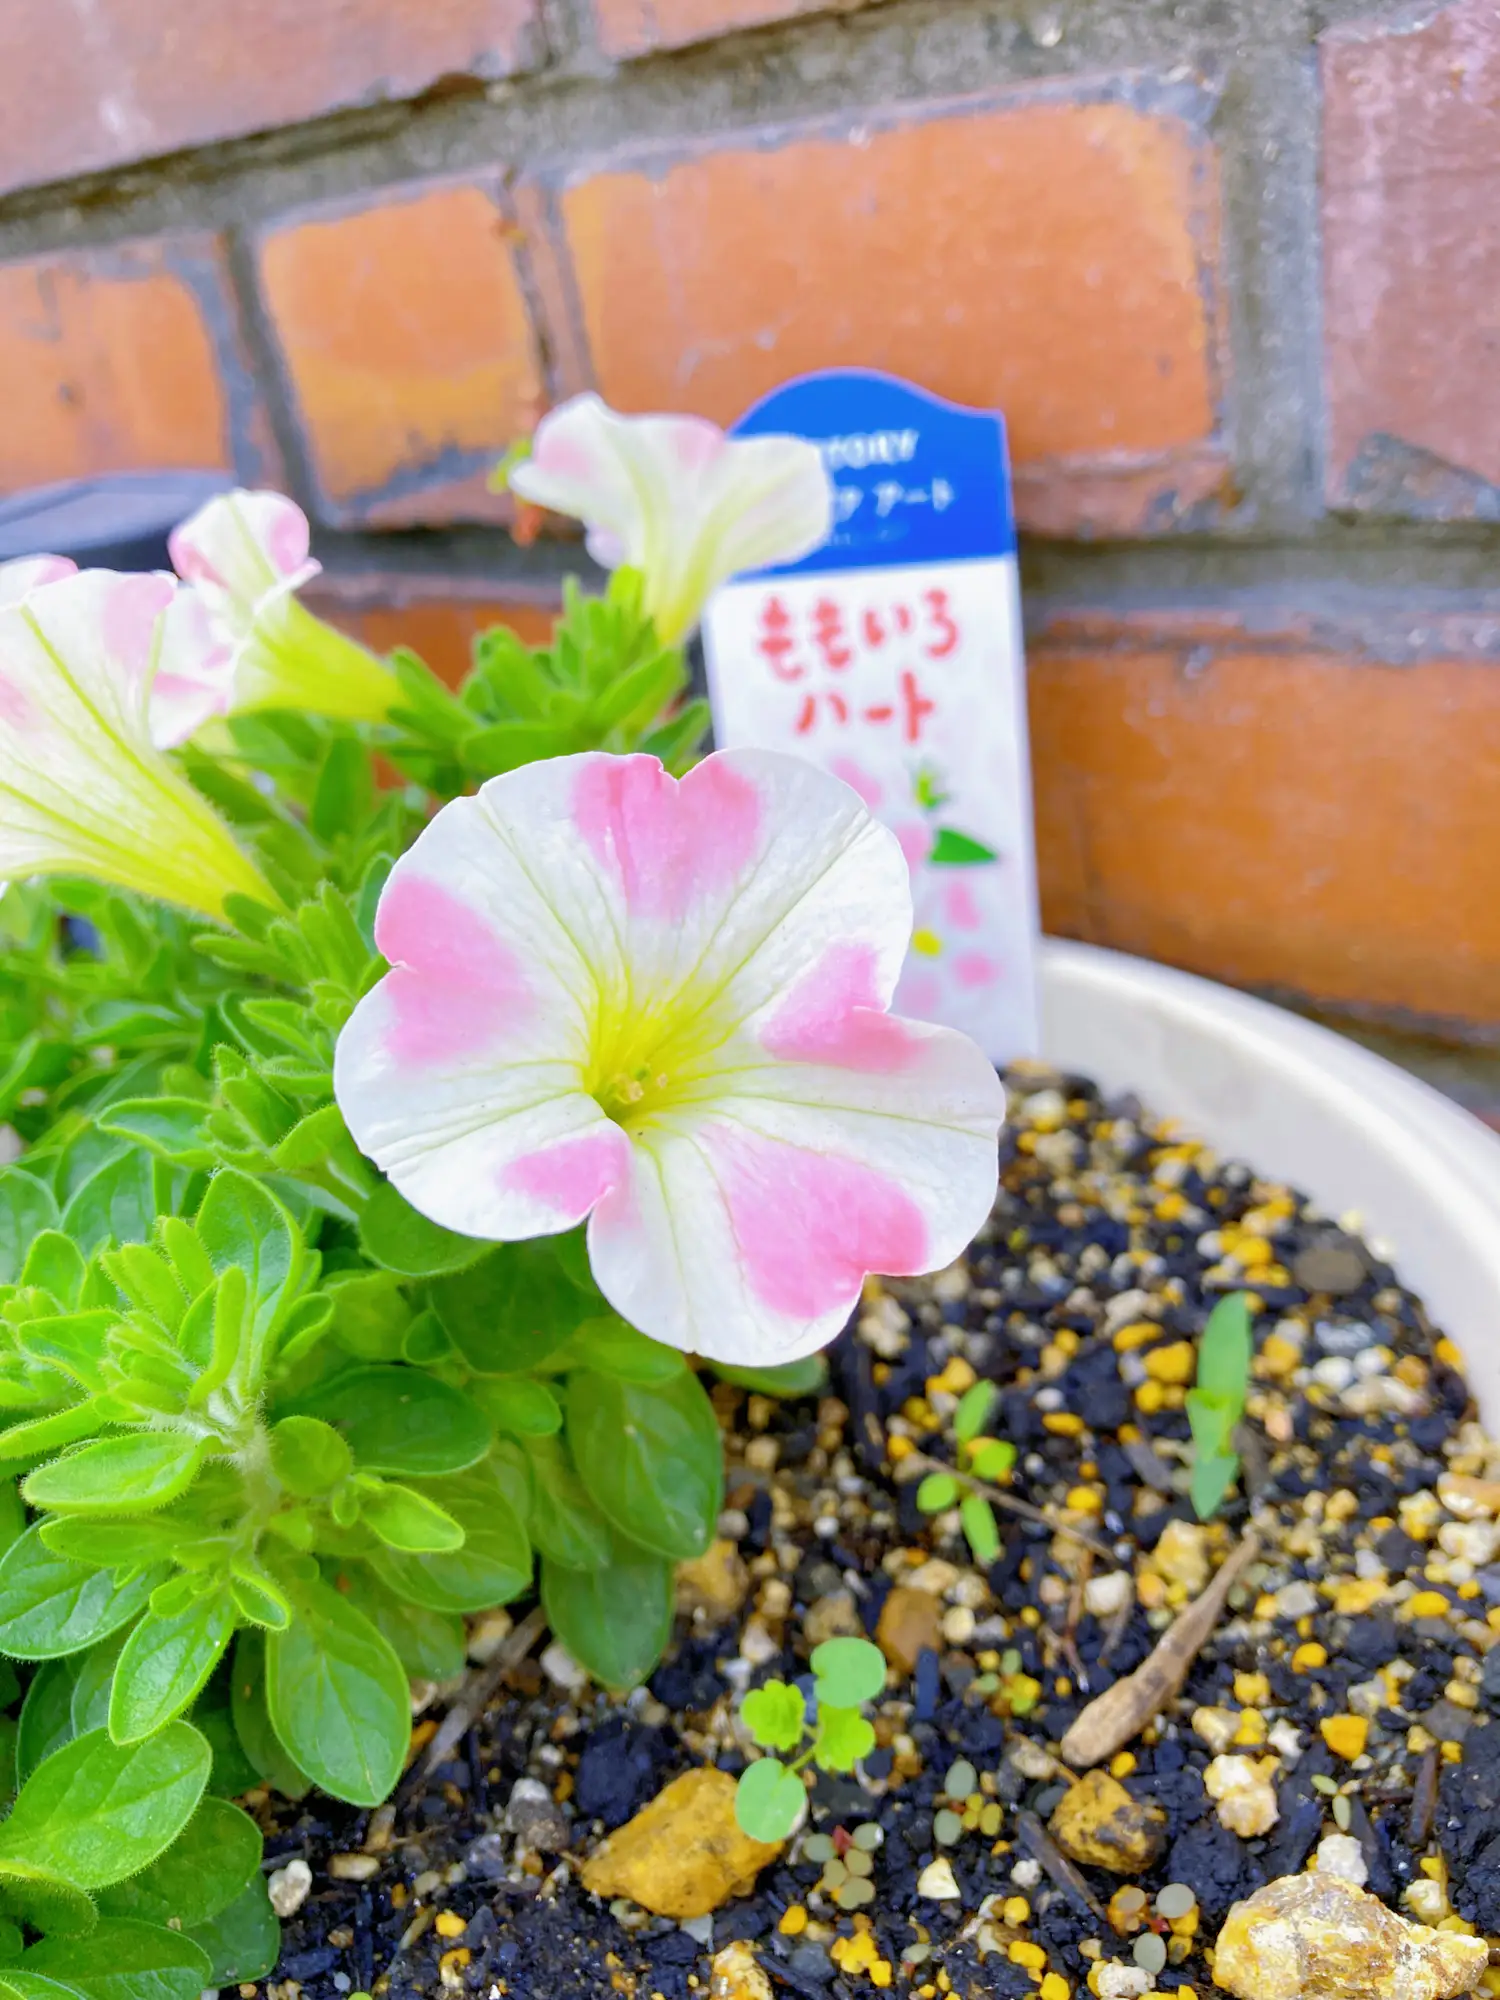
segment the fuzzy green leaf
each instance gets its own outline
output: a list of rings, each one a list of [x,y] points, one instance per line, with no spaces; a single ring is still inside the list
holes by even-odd
[[[1198,1340],[1196,1389],[1209,1396],[1220,1398],[1233,1407],[1236,1423],[1243,1410],[1253,1359],[1253,1339],[1248,1301],[1245,1293],[1232,1293],[1218,1300]]]
[[[592,1570],[569,1569],[547,1558],[541,1565],[541,1597],[551,1628],[572,1656],[606,1687],[624,1689],[642,1683],[660,1659],[672,1629],[672,1565],[647,1551],[629,1548],[617,1541],[612,1561]]]
[[[141,1610],[164,1572],[155,1568],[117,1587],[109,1571],[93,1568],[56,1554],[45,1546],[35,1525],[15,1542],[0,1562],[0,1651],[22,1659],[43,1660],[78,1652],[114,1631]]]
[[[916,1502],[920,1511],[927,1514],[940,1513],[954,1506],[959,1498],[960,1488],[957,1480],[953,1475],[945,1473],[932,1473],[924,1477],[917,1489]]]
[[[175,1614],[160,1616],[150,1610],[133,1629],[122,1650],[112,1684],[108,1722],[111,1737],[118,1745],[138,1742],[181,1713],[197,1695],[227,1646],[235,1625],[234,1609],[226,1593],[201,1594]]]
[[[383,1547],[370,1552],[369,1562],[389,1588],[412,1603],[443,1612],[474,1612],[500,1606],[521,1594],[532,1581],[531,1547],[521,1518],[507,1496],[491,1461],[454,1478],[433,1481],[425,1490],[464,1529],[464,1545],[452,1553],[406,1554]]]
[[[266,1636],[266,1702],[274,1729],[293,1759],[324,1790],[355,1805],[375,1806],[387,1796],[400,1774],[411,1731],[408,1681],[394,1652],[370,1621],[333,1589],[308,1582],[293,1592],[297,1614],[288,1630]]]
[[[361,1247],[373,1263],[405,1277],[426,1278],[464,1270],[494,1250],[491,1243],[458,1234],[430,1221],[406,1201],[390,1182],[382,1180],[361,1211],[359,1225]]]
[[[994,1562],[1000,1553],[1001,1541],[994,1511],[988,1499],[981,1495],[969,1493],[960,1504],[960,1520],[975,1561],[985,1568]]]
[[[9,1817],[0,1826],[0,1857],[54,1871],[89,1891],[122,1881],[155,1860],[173,1841],[196,1809],[207,1781],[212,1756],[205,1738],[187,1723],[175,1720],[148,1741],[126,1747],[115,1745],[102,1728],[76,1738],[44,1761],[25,1783]]]
[[[144,1870],[100,1892],[99,1905],[102,1916],[131,1918],[187,1930],[211,1920],[232,1903],[259,1871],[263,1839],[254,1821],[237,1806],[221,1798],[205,1797],[174,1843]]]
[[[736,1788],[735,1813],[740,1829],[752,1839],[769,1845],[778,1844],[790,1836],[806,1806],[806,1792],[800,1779],[775,1758],[761,1758],[741,1775]]]
[[[421,1476],[457,1473],[480,1462],[491,1445],[490,1426],[468,1397],[436,1377],[408,1367],[375,1365],[344,1371],[299,1400],[299,1413],[319,1417],[343,1436],[360,1471]]]
[[[778,1680],[772,1680],[745,1695],[741,1708],[742,1720],[758,1744],[769,1749],[793,1751],[800,1745],[804,1731],[806,1711],[801,1689]]]
[[[66,1982],[67,1990],[89,2000],[197,2000],[212,1972],[211,1958],[200,1945],[178,1931],[135,1919],[107,1917],[82,1939],[45,1939],[26,1953],[17,1968],[0,1968],[0,1981],[14,1982],[16,1972],[45,1975]]]
[[[811,1666],[816,1677],[815,1694],[819,1706],[855,1709],[865,1702],[877,1699],[885,1691],[886,1661],[879,1647],[866,1640],[850,1637],[838,1637],[824,1642],[812,1651]]]
[[[270,1905],[265,1881],[257,1872],[228,1907],[204,1924],[193,1928],[189,1935],[207,1954],[210,1961],[210,1985],[219,1987],[256,1982],[266,1977],[275,1967],[281,1951],[280,1925]]]
[[[689,1372],[652,1387],[583,1369],[570,1379],[567,1400],[568,1441],[572,1458],[595,1504],[629,1539],[666,1557],[684,1561],[704,1553],[712,1536],[722,1493],[722,1442],[712,1406],[698,1378]]]
[[[23,1483],[23,1495],[32,1507],[75,1513],[124,1514],[152,1512],[185,1492],[194,1480],[205,1454],[204,1442],[184,1432],[142,1430],[86,1444],[35,1470]]]
[[[402,1552],[417,1554],[451,1553],[463,1547],[465,1533],[457,1521],[426,1494],[397,1483],[383,1483],[377,1490],[366,1492],[361,1500],[360,1519],[386,1547]]]
[[[872,1724],[853,1709],[820,1706],[814,1760],[821,1769],[832,1772],[847,1773],[875,1747],[876,1738]]]
[[[999,1393],[996,1383],[988,1380],[980,1380],[973,1383],[961,1397],[954,1415],[953,1426],[956,1439],[961,1443],[969,1442],[982,1431],[998,1398]]]
[[[43,1231],[56,1230],[59,1218],[57,1205],[50,1188],[27,1172],[11,1167],[0,1172],[0,1284],[13,1284],[19,1280],[33,1243]]]

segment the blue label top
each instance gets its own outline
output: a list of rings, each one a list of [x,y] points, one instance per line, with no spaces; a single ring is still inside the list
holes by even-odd
[[[752,573],[763,576],[1013,555],[1016,546],[1004,425],[999,413],[963,408],[880,371],[828,370],[799,378],[769,393],[733,427],[733,435],[793,434],[818,444],[835,491],[835,524],[828,542],[798,562]]]

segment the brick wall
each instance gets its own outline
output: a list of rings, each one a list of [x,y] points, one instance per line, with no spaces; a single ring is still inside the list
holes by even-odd
[[[404,635],[455,674],[474,630],[496,615],[542,631],[569,549],[512,547],[484,472],[552,400],[590,384],[623,408],[689,408],[725,421],[785,375],[830,362],[877,364],[1009,417],[1025,546],[1043,901],[1053,929],[1161,957],[1374,1026],[1419,1026],[1459,1044],[1500,1041],[1500,7],[1489,0],[488,0],[7,0],[0,27],[0,497],[93,473],[177,468],[283,482],[313,513],[329,574],[321,602],[379,645]]]

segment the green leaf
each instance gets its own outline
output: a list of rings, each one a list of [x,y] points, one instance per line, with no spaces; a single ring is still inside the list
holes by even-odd
[[[75,1674],[70,1703],[71,1727],[70,1735],[80,1735],[94,1729],[107,1726],[111,1686],[116,1666],[128,1635],[123,1629],[71,1661]],[[67,1739],[64,1735],[49,1747],[54,1748]]]
[[[460,1616],[409,1604],[387,1588],[368,1566],[351,1562],[343,1567],[340,1579],[349,1601],[368,1617],[391,1646],[409,1676],[437,1681],[447,1680],[463,1671],[465,1660],[465,1628]]]
[[[20,1714],[15,1751],[17,1781],[22,1783],[43,1760],[77,1733],[71,1710],[81,1662],[76,1655],[65,1659],[44,1661],[32,1677]]]
[[[335,1489],[353,1471],[353,1454],[343,1434],[316,1416],[292,1415],[277,1421],[270,1433],[270,1450],[273,1469],[284,1486],[295,1496],[307,1498],[317,1497]]]
[[[1001,1550],[1001,1540],[994,1512],[989,1500],[982,1495],[970,1493],[962,1501],[960,1507],[961,1524],[976,1562],[982,1566],[987,1566],[996,1560]]]
[[[194,1168],[210,1168],[218,1158],[207,1131],[208,1106],[204,1101],[183,1097],[162,1096],[116,1102],[100,1117],[100,1130],[127,1138],[139,1146],[174,1163]]]
[[[157,1211],[156,1188],[152,1155],[143,1149],[132,1147],[96,1170],[68,1201],[60,1225],[87,1258],[109,1242],[123,1243],[144,1241],[150,1234]]]
[[[74,1515],[43,1520],[39,1525],[43,1544],[52,1553],[88,1567],[133,1567],[142,1562],[156,1563],[171,1555],[185,1538],[182,1523],[172,1516],[157,1516],[126,1520],[113,1520]]]
[[[1013,1469],[1018,1457],[1016,1446],[1008,1440],[992,1439],[981,1439],[971,1447],[967,1469],[977,1478],[993,1483],[1003,1480]]]
[[[359,1519],[388,1547],[397,1551],[416,1554],[447,1553],[462,1548],[464,1541],[463,1529],[445,1510],[423,1493],[397,1483],[387,1483],[362,1498]]]
[[[149,1610],[132,1631],[123,1647],[113,1680],[108,1719],[109,1734],[118,1745],[139,1742],[181,1713],[195,1698],[219,1660],[234,1630],[235,1617],[227,1593],[202,1594],[174,1615],[159,1616]]]
[[[671,1564],[640,1549],[631,1550],[617,1541],[614,1559],[597,1570],[570,1569],[544,1558],[541,1571],[541,1598],[553,1632],[571,1654],[602,1686],[626,1690],[644,1681],[658,1663],[671,1634],[673,1611]]]
[[[805,1702],[801,1689],[778,1680],[772,1680],[745,1695],[741,1708],[741,1717],[757,1744],[770,1749],[794,1751],[802,1741],[806,1715]]]
[[[319,840],[328,844],[341,836],[361,833],[374,806],[374,783],[368,755],[356,737],[339,735],[329,745],[315,785],[308,811],[308,826]]]
[[[1253,1352],[1252,1324],[1247,1295],[1241,1292],[1226,1295],[1216,1303],[1200,1336],[1197,1356],[1196,1387],[1202,1394],[1222,1399],[1233,1408],[1235,1423],[1242,1413],[1251,1371]]]
[[[35,1973],[65,1981],[67,1990],[84,1996],[84,2000],[196,2000],[211,1976],[211,1959],[198,1943],[174,1930],[131,1919],[104,1919],[82,1940],[45,1939],[26,1952],[18,1968],[0,1968],[0,1981],[13,1982],[16,1972]]]
[[[234,1725],[226,1683],[221,1694],[205,1695],[194,1705],[189,1718],[210,1743],[213,1761],[207,1789],[210,1794],[226,1801],[239,1797],[260,1782],[262,1774],[251,1764],[243,1749]]]
[[[209,1921],[232,1903],[259,1871],[263,1844],[260,1831],[249,1815],[223,1798],[204,1797],[179,1837],[145,1869],[101,1892],[98,1903],[102,1916],[133,1918],[186,1931]]]
[[[21,1926],[9,1920],[0,1918],[0,1964],[12,1963],[21,1956],[24,1945],[24,1935]]]
[[[210,1984],[218,1987],[259,1981],[273,1971],[281,1952],[281,1928],[270,1905],[264,1879],[257,1873],[235,1900],[215,1918],[187,1933],[208,1955],[211,1967]]]
[[[1212,1457],[1227,1455],[1231,1452],[1231,1442],[1241,1411],[1235,1401],[1214,1392],[1192,1389],[1187,1392],[1185,1403],[1196,1455]]]
[[[563,1414],[557,1398],[545,1383],[528,1376],[498,1377],[480,1377],[471,1379],[469,1393],[491,1423],[505,1435],[521,1438],[541,1438],[555,1435],[562,1428]]]
[[[821,1394],[829,1378],[826,1357],[818,1352],[795,1362],[762,1368],[732,1366],[718,1362],[709,1363],[714,1372],[724,1380],[753,1392],[784,1398],[797,1398]]]
[[[740,1829],[752,1839],[770,1845],[779,1844],[790,1836],[805,1808],[807,1796],[801,1779],[774,1758],[762,1758],[747,1768],[738,1781],[735,1799],[735,1813]]]
[[[49,1228],[32,1239],[20,1276],[21,1283],[48,1291],[67,1309],[76,1304],[86,1273],[86,1262],[75,1244],[59,1230]],[[4,1228],[4,1191],[7,1176],[0,1172],[0,1233]],[[0,1248],[0,1273],[5,1270],[4,1253]],[[12,1282],[1,1274],[0,1283]]]
[[[217,1274],[234,1265],[243,1271],[254,1306],[253,1323],[258,1337],[265,1339],[300,1279],[304,1259],[303,1238],[285,1208],[256,1179],[235,1170],[223,1170],[212,1179],[196,1217],[196,1233]]]
[[[1192,1466],[1190,1486],[1190,1498],[1200,1522],[1210,1520],[1225,1500],[1237,1477],[1241,1461],[1236,1453],[1217,1455],[1197,1455]]]
[[[503,1489],[492,1464],[486,1464],[456,1478],[434,1481],[426,1490],[463,1527],[464,1546],[449,1554],[410,1555],[383,1548],[371,1551],[368,1560],[389,1588],[409,1602],[443,1612],[483,1611],[507,1603],[527,1589],[531,1581],[531,1549],[523,1522]]]
[[[876,1746],[875,1729],[867,1719],[850,1709],[833,1706],[825,1707],[820,1704],[814,1760],[821,1769],[832,1772],[847,1773]]]
[[[812,1651],[811,1666],[816,1677],[815,1694],[819,1707],[856,1709],[864,1702],[875,1700],[884,1692],[886,1680],[886,1661],[879,1647],[868,1641],[852,1637],[838,1637],[824,1642]]]
[[[595,1507],[561,1443],[553,1438],[529,1440],[526,1448],[532,1479],[528,1524],[537,1548],[554,1562],[571,1569],[596,1569],[611,1560],[612,1538],[607,1522]]]
[[[43,1660],[77,1652],[119,1628],[142,1609],[164,1572],[158,1568],[116,1586],[108,1570],[93,1569],[52,1552],[43,1543],[34,1525],[0,1558],[0,1650],[20,1659]]]
[[[967,866],[993,862],[999,858],[997,852],[976,839],[951,828],[940,828],[927,858],[930,864],[942,866]]]
[[[0,1856],[0,1910],[24,1919],[38,1930],[77,1937],[94,1928],[98,1914],[89,1895],[64,1875],[19,1858]],[[12,1968],[0,1967],[0,1978],[8,1978]],[[33,1990],[40,1995],[43,1986],[39,1983]]]
[[[389,1181],[382,1181],[366,1202],[359,1219],[360,1244],[369,1260],[389,1271],[413,1278],[428,1278],[464,1270],[494,1249],[492,1243],[458,1234],[435,1224],[410,1205]]]
[[[80,1513],[130,1514],[153,1511],[184,1493],[198,1473],[207,1446],[185,1432],[145,1430],[107,1438],[77,1448],[37,1469],[23,1482],[23,1495],[32,1507]]]
[[[405,1333],[412,1319],[412,1309],[397,1279],[389,1273],[362,1270],[334,1272],[326,1283],[334,1307],[333,1336],[336,1342],[361,1361],[394,1361],[401,1357]]]
[[[929,1514],[936,1514],[952,1507],[958,1499],[960,1490],[957,1480],[953,1475],[945,1473],[933,1473],[924,1477],[917,1489],[916,1502],[920,1511]]]
[[[306,1583],[294,1590],[297,1615],[289,1629],[266,1638],[266,1701],[273,1727],[295,1762],[326,1791],[355,1805],[373,1806],[382,1802],[400,1775],[412,1728],[407,1678],[393,1650],[371,1622],[336,1591],[321,1583]]]
[[[430,1287],[429,1299],[453,1342],[470,1366],[483,1373],[502,1374],[525,1372],[540,1364],[570,1337],[592,1308],[570,1277],[552,1238],[499,1246],[467,1270],[440,1279]]]
[[[688,1371],[685,1357],[680,1351],[641,1334],[618,1315],[608,1314],[586,1319],[558,1357],[569,1367],[589,1368],[647,1386],[670,1382]]]
[[[102,1729],[76,1738],[44,1761],[25,1783],[9,1817],[0,1826],[0,1857],[20,1860],[65,1876],[85,1889],[99,1889],[120,1881],[148,1865],[169,1846],[197,1808],[212,1761],[207,1741],[190,1724],[175,1720],[148,1741],[127,1747],[116,1746]]]
[[[0,1171],[0,1284],[13,1284],[19,1281],[33,1243],[43,1231],[56,1230],[59,1218],[57,1205],[49,1187],[26,1172],[11,1167]]]
[[[266,1703],[265,1633],[258,1629],[242,1630],[237,1637],[231,1671],[231,1711],[236,1732],[247,1759],[266,1782],[288,1799],[300,1799],[310,1788],[312,1782],[294,1761],[273,1729]]]
[[[956,1439],[961,1443],[970,1441],[981,1432],[998,1398],[999,1391],[995,1382],[982,1379],[974,1383],[961,1397],[953,1418],[953,1428]]]
[[[91,1397],[48,1415],[6,1427],[0,1434],[0,1463],[19,1464],[44,1458],[98,1432],[104,1424],[96,1400]]]
[[[299,1399],[299,1412],[319,1417],[343,1435],[361,1471],[422,1476],[459,1472],[479,1462],[491,1447],[490,1425],[467,1397],[436,1377],[401,1365],[374,1365],[346,1370]]]
[[[567,1396],[568,1441],[572,1457],[596,1506],[631,1540],[666,1557],[683,1560],[702,1554],[711,1540],[722,1494],[722,1448],[718,1424],[706,1392],[691,1371],[652,1388],[584,1369],[570,1379]]]

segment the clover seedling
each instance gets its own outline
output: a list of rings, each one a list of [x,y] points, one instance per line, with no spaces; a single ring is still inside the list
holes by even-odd
[[[1233,1446],[1233,1434],[1244,1413],[1253,1352],[1249,1306],[1245,1293],[1234,1293],[1219,1300],[1210,1315],[1199,1341],[1196,1383],[1185,1399],[1192,1436],[1191,1498],[1199,1520],[1209,1520],[1223,1503],[1240,1469],[1240,1459]]]
[[[810,1764],[823,1771],[847,1773],[875,1746],[874,1729],[858,1709],[884,1692],[886,1663],[877,1646],[857,1638],[834,1638],[813,1650],[815,1722],[809,1725],[802,1689],[775,1679],[746,1695],[741,1714],[755,1741],[768,1751],[793,1752],[810,1739],[789,1765],[776,1756],[764,1756],[742,1773],[736,1793],[736,1816],[741,1829],[752,1838],[771,1844],[786,1839],[795,1827],[806,1801],[800,1773]]]
[[[999,1395],[995,1383],[983,1379],[974,1383],[961,1397],[954,1415],[953,1427],[960,1454],[960,1470],[928,1474],[917,1490],[917,1505],[924,1514],[934,1515],[958,1506],[961,1524],[976,1562],[988,1566],[1000,1553],[1001,1542],[993,1506],[979,1487],[1004,1480],[1015,1464],[1018,1451],[1009,1441],[980,1435]]]

